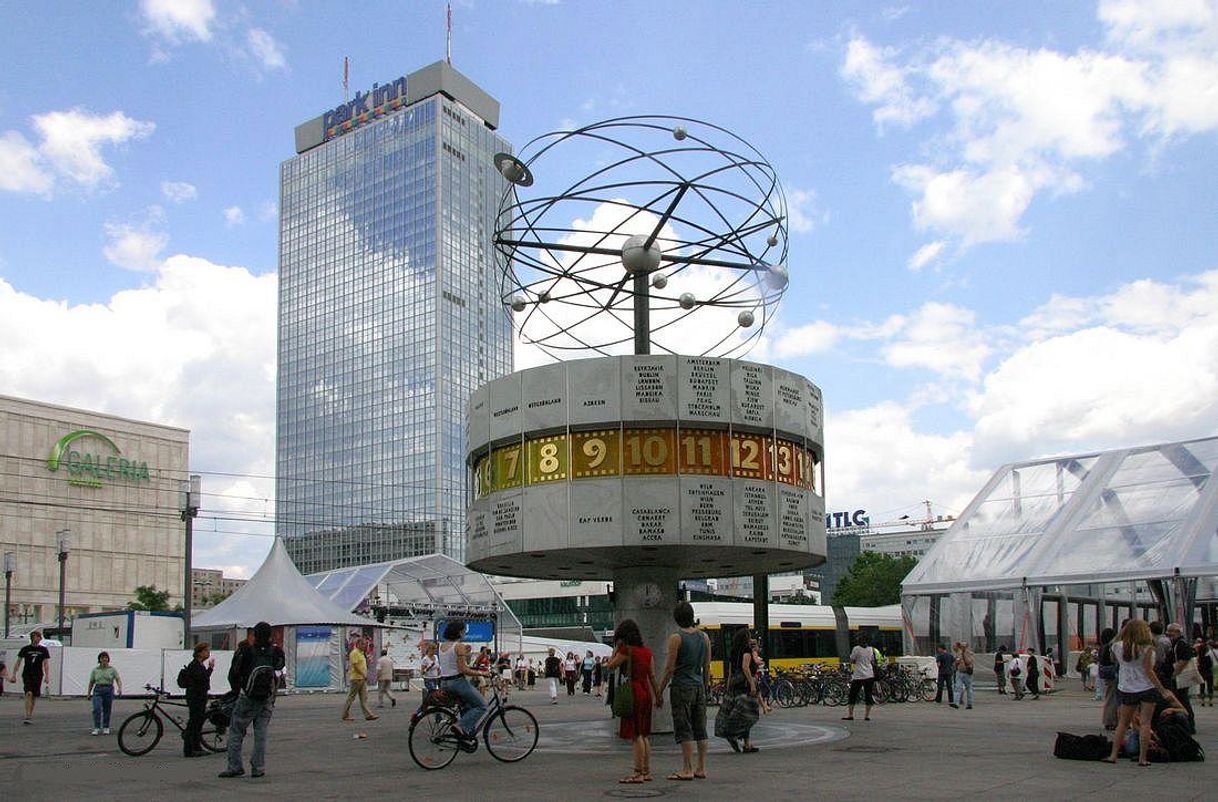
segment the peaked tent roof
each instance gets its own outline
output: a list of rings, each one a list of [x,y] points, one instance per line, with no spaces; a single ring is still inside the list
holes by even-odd
[[[329,625],[382,626],[373,620],[355,615],[317,591],[301,574],[289,556],[281,539],[277,538],[265,561],[250,580],[217,606],[199,613],[192,622],[192,629],[211,629],[237,627],[251,627],[261,620],[274,625]]]
[[[1032,585],[1101,583],[1173,577],[1218,576],[1218,483],[1211,478],[1218,467],[1218,437],[1013,463],[1000,468],[903,582],[903,595],[1009,588]]]

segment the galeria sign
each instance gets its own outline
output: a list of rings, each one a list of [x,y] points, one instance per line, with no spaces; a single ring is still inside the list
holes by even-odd
[[[66,470],[69,485],[93,487],[101,487],[107,481],[123,481],[134,483],[151,481],[147,461],[130,460],[121,456],[121,451],[113,441],[105,435],[93,430],[84,429],[71,432],[61,437],[53,447],[47,462],[48,471],[57,472],[62,467]],[[101,452],[83,450],[87,447],[82,441],[91,441],[105,447]]]

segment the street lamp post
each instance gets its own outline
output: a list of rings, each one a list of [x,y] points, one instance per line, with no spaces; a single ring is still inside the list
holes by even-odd
[[[180,485],[179,506],[180,515],[185,525],[184,601],[183,605],[184,619],[184,648],[191,649],[191,615],[193,583],[192,578],[192,553],[193,519],[198,515],[201,496],[201,476],[192,474],[188,480],[182,480]]]
[[[4,637],[8,640],[10,633],[10,622],[11,590],[12,576],[15,569],[15,554],[12,552],[5,552],[3,559],[3,566],[5,577],[4,623]]]
[[[61,639],[64,626],[66,583],[66,564],[70,548],[70,529],[63,529],[56,532],[57,537],[58,559],[60,565],[59,574],[58,628],[60,632]]]

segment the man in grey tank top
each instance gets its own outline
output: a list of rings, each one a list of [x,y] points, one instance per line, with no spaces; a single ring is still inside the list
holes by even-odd
[[[661,694],[671,681],[670,699],[675,739],[682,749],[683,766],[680,771],[669,775],[669,779],[686,781],[706,777],[705,761],[708,745],[706,725],[706,709],[707,687],[710,680],[710,642],[708,636],[695,626],[694,611],[689,602],[680,601],[674,610],[674,619],[680,630],[668,637],[666,665],[659,689]],[[695,765],[693,755],[695,741],[697,746],[697,760]]]

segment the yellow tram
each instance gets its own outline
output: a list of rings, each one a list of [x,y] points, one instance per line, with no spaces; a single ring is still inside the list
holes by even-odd
[[[902,654],[901,610],[899,605],[872,608],[856,607],[837,608],[842,614],[840,621],[832,606],[771,604],[769,608],[770,654],[762,656],[771,668],[791,669],[809,663],[836,663],[839,659],[838,634],[848,635],[850,644],[859,632],[865,632],[884,655],[891,657]],[[727,656],[732,636],[740,627],[753,626],[753,607],[752,603],[694,602],[693,606],[698,623],[710,636],[712,647],[712,672],[716,678],[722,678],[723,662]]]

